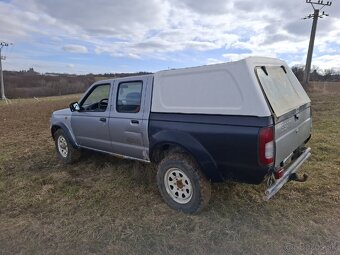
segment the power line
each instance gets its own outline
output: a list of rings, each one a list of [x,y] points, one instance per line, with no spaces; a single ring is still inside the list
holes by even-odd
[[[313,7],[314,13],[307,16],[302,19],[310,19],[312,18],[313,20],[310,38],[308,52],[306,62],[304,77],[304,83],[306,86],[309,82],[309,79],[311,66],[313,51],[315,38],[318,19],[318,18],[322,18],[330,15],[326,14],[323,10],[322,14],[320,11],[326,6],[331,6],[333,2],[329,1],[325,2],[322,0],[314,1],[310,0],[306,0],[306,3],[311,5]],[[321,8],[317,8],[320,7],[321,5]]]
[[[13,45],[12,43],[2,42],[0,42],[0,77],[1,75],[0,79],[1,85],[0,87],[1,97],[2,100],[6,100],[4,85],[3,74],[2,64],[2,60],[4,60],[7,58],[4,56],[2,56],[1,52],[3,47],[8,47],[9,45]]]

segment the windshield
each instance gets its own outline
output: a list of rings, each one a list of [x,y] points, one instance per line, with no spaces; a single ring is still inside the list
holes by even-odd
[[[280,66],[271,66],[267,67],[256,67],[256,73],[269,102],[276,116],[278,117],[311,101],[304,90],[301,85],[295,77],[291,77],[295,74],[291,73],[286,73],[284,69]],[[287,70],[287,72],[291,72],[291,70]]]

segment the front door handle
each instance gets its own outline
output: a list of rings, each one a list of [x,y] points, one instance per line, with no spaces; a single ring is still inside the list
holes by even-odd
[[[131,120],[131,124],[139,124],[139,121],[137,120]]]
[[[101,123],[102,122],[106,122],[106,118],[102,118],[104,117],[100,118]]]

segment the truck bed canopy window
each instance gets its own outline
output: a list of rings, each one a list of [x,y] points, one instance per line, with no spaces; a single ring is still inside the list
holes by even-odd
[[[288,72],[286,73],[284,69],[280,66],[266,66],[265,71],[261,67],[256,68],[256,73],[268,100],[276,116],[278,117],[311,101],[295,77],[290,77],[293,75]]]

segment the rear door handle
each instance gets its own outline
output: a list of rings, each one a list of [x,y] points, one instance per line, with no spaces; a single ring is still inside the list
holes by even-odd
[[[100,118],[101,123],[102,122],[106,122],[106,118],[102,118],[104,117]]]
[[[139,121],[137,120],[131,120],[131,124],[139,124]]]

